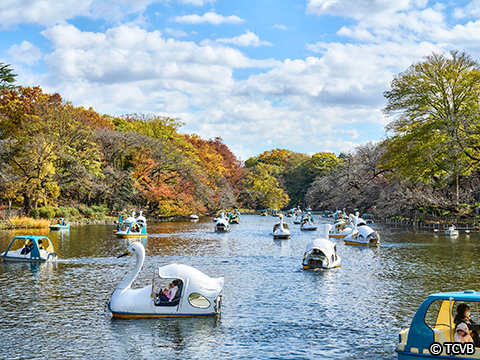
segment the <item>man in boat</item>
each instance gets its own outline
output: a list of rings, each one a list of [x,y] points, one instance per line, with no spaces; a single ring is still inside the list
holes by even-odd
[[[22,249],[21,254],[25,255],[29,254],[34,247],[33,241],[30,238],[27,243],[26,243],[24,248]]]

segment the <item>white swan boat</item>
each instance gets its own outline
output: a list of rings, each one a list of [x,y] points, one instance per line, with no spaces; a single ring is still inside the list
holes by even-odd
[[[170,264],[159,268],[155,272],[155,276],[152,284],[139,289],[131,289],[132,284],[143,266],[145,255],[144,246],[139,242],[132,242],[121,257],[127,255],[136,255],[136,264],[133,270],[114,291],[108,304],[108,308],[114,318],[122,318],[126,319],[139,318],[182,317],[207,316],[219,316],[221,309],[221,294],[224,284],[224,278],[213,278],[190,266],[179,264]],[[177,292],[171,301],[164,302],[158,299],[163,285],[175,281],[179,283]]]
[[[289,224],[284,223],[283,219],[283,215],[279,215],[279,218],[280,222],[274,225],[273,230],[273,235],[274,239],[288,239],[290,236],[290,231],[288,225]]]
[[[376,246],[380,245],[380,238],[378,233],[370,227],[366,225],[365,221],[359,217],[358,211],[353,219],[354,226],[350,234],[347,235],[344,239],[345,244],[350,245]]]
[[[344,238],[351,233],[353,228],[344,221],[340,220],[340,221],[336,222],[330,232],[329,236],[332,238],[338,238],[342,239]]]
[[[324,227],[324,237],[316,239],[309,243],[305,251],[302,266],[303,264],[303,269],[328,269],[335,268],[340,266],[341,258],[337,254],[336,250],[336,246],[333,242],[328,239],[331,226],[327,224]]]
[[[313,219],[310,213],[303,215],[301,222],[300,230],[305,231],[315,231],[317,230],[317,226],[313,223]]]
[[[189,219],[192,220],[198,220],[199,218],[199,216],[195,214],[191,214],[190,216],[189,214]]]
[[[53,245],[48,237],[44,236],[24,235],[12,238],[13,239],[6,251],[0,255],[1,258],[5,261],[16,261],[39,262],[44,262],[53,260],[57,260],[57,254],[55,253]]]
[[[220,233],[226,233],[230,232],[230,226],[229,222],[225,217],[224,213],[223,212],[220,214],[220,218],[217,219],[215,225],[215,232]]]
[[[295,223],[293,224],[300,224],[302,223],[302,219],[305,214],[306,216],[306,213],[297,213],[295,217],[293,222]]]
[[[450,225],[445,231],[445,235],[448,236],[458,236],[459,234],[459,232],[454,225]]]

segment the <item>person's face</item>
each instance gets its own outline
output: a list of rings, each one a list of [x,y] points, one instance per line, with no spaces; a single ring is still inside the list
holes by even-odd
[[[466,335],[466,332],[462,330],[458,330],[457,332],[461,337],[462,335],[462,337]]]

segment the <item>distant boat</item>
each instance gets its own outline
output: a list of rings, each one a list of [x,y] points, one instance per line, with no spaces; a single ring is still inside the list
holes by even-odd
[[[119,224],[118,229],[115,235],[120,238],[133,238],[148,237],[146,220],[141,211],[139,217],[135,218],[135,212],[132,212],[132,216],[124,220],[122,224]]]
[[[55,218],[53,218],[49,226],[50,230],[60,230],[69,229],[70,225],[69,220],[65,218],[57,217]]]
[[[457,236],[460,234],[454,225],[450,225],[445,232],[445,235],[448,236]]]
[[[189,214],[189,218],[192,220],[198,220],[199,218],[199,216],[195,214],[191,214],[190,216]]]
[[[220,233],[226,233],[230,232],[230,225],[228,221],[225,217],[223,211],[220,215],[220,218],[217,219],[215,226],[215,232]]]
[[[289,228],[287,224],[283,222],[283,215],[279,215],[279,218],[280,222],[274,225],[273,231],[273,235],[274,239],[288,239],[290,236],[290,232]]]
[[[315,231],[317,230],[317,226],[314,224],[313,219],[310,213],[308,213],[302,217],[300,230],[305,231]]]

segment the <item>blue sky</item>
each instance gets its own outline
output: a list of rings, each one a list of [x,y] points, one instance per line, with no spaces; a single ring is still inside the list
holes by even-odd
[[[128,113],[149,113],[179,118],[186,123],[183,133],[196,133],[205,138],[221,137],[241,159],[278,147],[306,153],[324,151],[345,152],[366,141],[378,141],[385,136],[384,127],[391,120],[382,115],[381,110],[385,103],[383,96],[394,76],[432,52],[465,51],[480,61],[480,1],[373,0],[67,0],[3,0],[0,4],[0,61],[11,64],[18,76],[18,85],[40,86],[47,92],[57,92],[76,105],[90,107],[101,113],[116,115]]]

